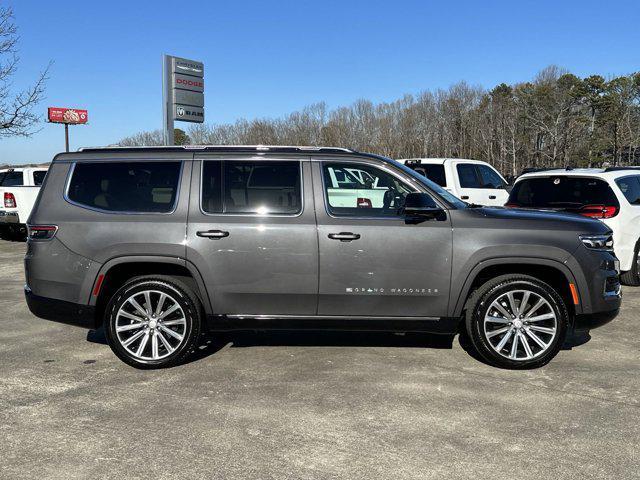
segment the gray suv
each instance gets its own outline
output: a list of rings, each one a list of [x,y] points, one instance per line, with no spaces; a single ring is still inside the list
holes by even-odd
[[[410,168],[384,157],[335,148],[242,146],[238,147],[176,147],[88,149],[56,155],[29,221],[28,251],[25,258],[27,303],[35,316],[97,328],[103,324],[109,345],[122,361],[139,368],[167,367],[183,361],[198,345],[201,335],[208,331],[284,328],[416,331],[467,336],[473,349],[487,362],[503,368],[529,368],[543,365],[556,355],[571,330],[594,328],[616,317],[621,302],[617,263],[609,229],[599,221],[571,214],[478,207],[463,202]]]

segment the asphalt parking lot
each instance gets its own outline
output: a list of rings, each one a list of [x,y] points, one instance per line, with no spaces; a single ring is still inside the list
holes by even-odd
[[[213,339],[193,362],[164,371],[139,371],[125,365],[112,354],[101,333],[41,320],[30,314],[23,299],[22,243],[0,241],[0,477],[10,479],[142,478],[297,479],[335,478],[356,479],[503,478],[534,479],[638,478],[640,459],[640,326],[640,289],[625,289],[623,312],[614,322],[594,331],[589,342],[563,352],[544,369],[522,372],[497,370],[471,358],[457,342],[419,335],[340,333],[248,333]]]

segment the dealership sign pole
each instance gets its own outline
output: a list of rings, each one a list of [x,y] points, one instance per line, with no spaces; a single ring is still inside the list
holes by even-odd
[[[69,153],[69,131],[68,129],[69,125],[86,124],[88,120],[88,110],[66,108],[52,107],[48,107],[48,121],[51,123],[60,123],[64,124],[65,130],[65,151]]]
[[[199,123],[204,123],[204,66],[202,62],[167,55],[163,55],[163,123],[164,145],[174,145],[174,120]]]

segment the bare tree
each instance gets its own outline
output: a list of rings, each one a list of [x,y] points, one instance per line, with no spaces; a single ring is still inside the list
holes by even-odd
[[[362,99],[350,105],[328,110],[324,103],[315,104],[280,118],[241,119],[233,123],[214,125],[194,125],[187,131],[192,144],[275,144],[336,146],[377,153],[396,158],[423,157],[468,157],[487,161],[507,175],[516,175],[526,166],[546,166],[550,167],[598,165],[605,161],[625,164],[640,163],[640,73],[606,80],[598,75],[581,79],[557,67],[551,66],[540,72],[532,82],[511,85],[501,84],[490,91],[461,82],[446,89],[422,92],[415,96],[406,95],[396,101],[377,103]],[[144,132],[122,141],[126,144],[148,145],[161,142],[159,132]]]
[[[17,69],[19,58],[17,54],[17,46],[19,38],[17,34],[17,28],[14,23],[13,10],[9,7],[0,6],[0,137],[19,136],[29,136],[37,131],[36,126],[40,120],[40,115],[34,112],[34,108],[44,99],[45,87],[51,63],[43,70],[32,86],[16,91],[12,88],[11,80]]]
[[[158,130],[143,132],[125,138],[119,141],[118,144],[120,146],[124,146],[128,147],[133,146],[160,146],[164,144],[164,138],[162,130]]]

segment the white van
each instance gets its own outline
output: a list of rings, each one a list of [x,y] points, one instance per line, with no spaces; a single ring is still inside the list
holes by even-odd
[[[488,163],[478,160],[450,158],[418,158],[398,160],[426,177],[468,203],[490,206],[504,206],[508,199],[509,193],[507,189],[508,183],[500,173]]]

